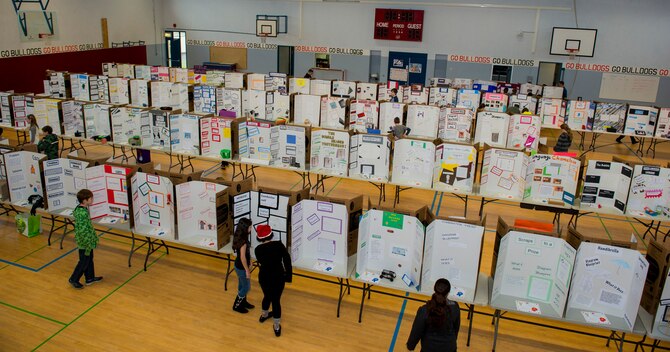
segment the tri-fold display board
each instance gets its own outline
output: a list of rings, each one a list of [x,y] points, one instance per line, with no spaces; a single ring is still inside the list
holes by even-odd
[[[90,167],[86,169],[86,187],[93,192],[93,200],[92,204],[89,208],[90,215],[93,220],[98,220],[102,223],[111,223],[132,220],[130,208],[130,195],[128,187],[132,173],[131,168],[120,167],[109,165],[100,165]]]
[[[656,126],[659,109],[654,107],[633,105],[629,105],[625,125],[624,134],[640,136],[653,136]]]
[[[312,131],[311,137],[310,154],[310,171],[322,174],[337,176],[347,176],[349,166],[350,140],[350,136],[349,132],[338,130],[319,129]]]
[[[416,140],[404,138],[395,142],[393,157],[393,163],[392,182],[397,184],[411,186],[426,187],[431,188],[433,179],[435,152],[435,146],[432,142],[420,140]]]
[[[88,103],[74,100],[67,100],[62,102],[63,122],[63,135],[72,137],[76,136],[80,137],[84,137],[86,132],[84,114],[84,106]]]
[[[477,114],[474,143],[481,145],[485,144],[492,147],[505,148],[507,145],[507,141],[509,130],[509,124],[510,116],[505,113],[499,113],[482,111]]]
[[[307,124],[315,126],[320,126],[320,116],[323,106],[322,97],[320,96],[305,94],[299,94],[294,96],[293,95],[294,107],[293,116],[295,124]],[[324,108],[338,111],[337,106],[326,105]],[[335,122],[330,120],[329,120],[328,126],[329,125]],[[334,115],[338,115],[336,111]]]
[[[455,106],[457,102],[458,89],[443,87],[431,87],[429,93],[429,105],[432,105],[440,107],[445,106]]]
[[[570,157],[556,155],[540,154],[534,154],[530,159],[526,176],[526,185],[524,199],[539,203],[562,205],[573,205],[575,200],[576,191],[580,168],[580,161]]]
[[[54,134],[58,135],[62,134],[61,128],[62,104],[64,101],[60,99],[48,98],[36,98],[34,102],[34,115],[37,121],[38,126],[42,127],[47,126],[52,127]]]
[[[351,102],[349,116],[349,129],[358,132],[366,132],[370,129],[377,129],[379,124],[379,102],[372,100],[353,100]]]
[[[596,104],[590,101],[576,100],[572,100],[567,103],[566,117],[567,123],[571,129],[578,131],[589,131],[593,130],[594,117]]]
[[[457,301],[474,302],[481,260],[480,262],[485,227],[477,225],[445,220],[435,220],[426,227],[425,243],[423,253],[423,265],[421,283],[421,291],[432,294],[434,283],[441,278],[445,278],[451,282],[451,288],[449,298]]]
[[[130,102],[133,106],[142,107],[149,107],[150,103],[149,96],[149,81],[142,79],[135,79],[129,81],[130,93]]]
[[[565,115],[566,105],[565,101],[559,98],[548,98],[544,97],[540,99],[539,106],[538,114],[541,119],[541,123],[543,128],[554,128],[558,129],[565,121]]]
[[[518,107],[519,111],[523,112],[524,109],[528,109],[531,114],[535,114],[537,110],[537,105],[538,101],[534,96],[525,94],[519,94],[513,95],[509,98],[509,107],[514,107],[514,106]]]
[[[19,151],[10,153],[3,154],[4,160],[5,173],[9,190],[9,196],[12,204],[23,206],[28,204],[28,198],[33,195],[38,195],[44,197],[44,190],[42,176],[42,160],[47,157],[43,154],[25,151]]]
[[[86,138],[108,138],[112,135],[111,131],[110,114],[110,110],[115,107],[112,105],[100,103],[91,103],[83,106],[84,123],[86,131]]]
[[[347,125],[346,123],[347,117],[347,109],[349,105],[349,100],[345,98],[329,96],[321,96],[320,101],[320,120],[318,125],[325,128],[341,129],[345,129]],[[294,119],[298,116],[294,115]]]
[[[656,166],[635,165],[626,210],[626,214],[633,216],[650,217],[656,220],[666,220],[670,219],[670,181],[670,169]]]
[[[402,125],[404,118],[404,114],[406,105],[401,103],[388,102],[384,102],[380,104],[379,119],[379,129],[381,133],[388,133],[395,124],[394,121],[397,117]]]
[[[640,252],[636,250],[596,243],[582,242],[579,247],[576,257],[569,299],[565,315],[567,319],[620,331],[632,331],[636,321],[644,284],[649,266],[648,262]]]
[[[140,172],[136,172],[131,179],[132,203],[133,209],[134,231],[146,236],[175,241],[176,235],[174,200],[174,187],[172,181],[167,177]]]
[[[621,133],[624,131],[627,108],[627,104],[615,103],[607,103],[597,102],[595,111],[593,127],[593,131],[604,132]]]
[[[360,134],[351,136],[349,160],[349,176],[372,181],[384,182],[388,182],[391,147],[391,142],[387,136],[379,135]]]
[[[176,185],[176,195],[177,199],[176,206],[177,218],[178,240],[183,243],[190,245],[208,249],[217,250],[221,248],[231,241],[232,229],[231,209],[229,202],[229,194],[226,186],[216,183],[197,181],[191,181]]]
[[[61,158],[48,160],[43,161],[44,180],[45,184],[47,209],[53,213],[66,213],[68,216],[74,208],[79,204],[76,196],[78,191],[87,188],[87,183],[86,170],[88,163],[84,161]]]
[[[128,106],[123,106],[119,107],[114,107],[110,109],[110,114],[112,130],[112,140],[116,143],[123,145],[130,145],[130,139],[136,138],[141,138],[141,125],[149,125],[149,110],[141,108],[136,108]]]
[[[200,129],[200,144],[201,156],[220,157],[225,160],[232,159],[233,155],[232,140],[232,123],[234,119],[212,116],[206,116],[199,119]]]
[[[213,86],[203,85],[197,85],[193,87],[193,108],[194,112],[198,113],[209,114],[218,114],[216,98],[216,92],[217,88]]]
[[[540,118],[537,116],[522,114],[511,115],[509,121],[509,125],[507,141],[507,148],[515,150],[538,150],[541,128]]]
[[[473,189],[475,175],[477,151],[474,146],[455,144],[445,144],[437,145],[435,149],[435,168],[433,180],[433,186],[436,190],[466,193],[471,193]]]
[[[361,217],[359,229],[356,271],[356,279],[375,284],[381,281],[394,283],[406,287],[418,287],[421,283],[421,268],[424,243],[424,227],[418,219],[410,216],[372,209],[368,211]]]
[[[427,105],[410,104],[407,108],[407,127],[411,129],[411,134],[413,137],[422,138],[434,139],[438,137],[439,121],[444,118],[442,113],[446,113],[446,109],[441,110],[439,107]]]
[[[345,205],[315,200],[303,200],[292,207],[291,224],[291,259],[294,267],[317,271],[338,277],[348,277],[348,227],[348,213]]]
[[[580,205],[580,208],[589,208],[596,209],[624,214],[634,169],[625,164],[616,162],[589,160],[584,181]]]
[[[192,113],[184,113],[180,114],[173,114],[169,116],[170,140],[170,148],[171,152],[175,152],[192,155],[200,155],[199,122],[200,118],[204,117],[204,115]]]
[[[466,89],[460,89],[458,92],[457,102],[456,106],[459,107],[466,108],[474,110],[478,109],[480,103],[481,95],[478,90]]]
[[[513,310],[525,313],[558,318],[563,317],[575,259],[576,251],[566,242],[562,238],[512,231],[502,237],[499,248],[491,298],[491,306],[507,310]]]
[[[658,125],[655,133],[655,137],[659,138],[670,139],[670,108],[661,108],[659,112],[658,119]]]
[[[507,94],[487,92],[483,95],[482,102],[484,104],[484,108],[486,111],[497,112],[506,112],[507,110],[508,99],[509,99]]]
[[[484,156],[480,182],[480,194],[483,196],[521,200],[523,197],[526,184],[525,176],[528,165],[528,158],[522,151],[516,151],[500,149],[489,149],[484,152]]]
[[[473,126],[474,113],[471,109],[461,108],[443,108],[440,115],[437,137],[447,142],[470,143],[472,139],[471,131]]]

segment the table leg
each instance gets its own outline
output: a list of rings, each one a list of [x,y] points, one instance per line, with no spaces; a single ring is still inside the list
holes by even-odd
[[[358,322],[361,323],[362,321],[362,315],[365,299],[366,294],[366,290],[369,285],[365,283],[363,283],[362,296],[360,308],[359,313],[359,317]]]
[[[500,310],[497,310],[496,308],[494,315],[493,320],[494,318],[494,322],[495,328],[494,326],[493,346],[492,351],[495,352],[496,345],[497,341],[499,324],[500,316]]]
[[[473,322],[474,318],[474,304],[470,304],[468,307],[468,315],[469,323],[467,341],[466,346],[470,346],[471,335]]]
[[[225,279],[224,286],[224,290],[227,291],[228,287],[228,280],[232,270],[231,269],[231,261],[230,254],[227,254],[227,262],[228,260],[227,266]]]

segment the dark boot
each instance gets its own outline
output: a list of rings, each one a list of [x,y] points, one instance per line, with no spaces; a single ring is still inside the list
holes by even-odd
[[[242,306],[243,306],[247,309],[251,309],[255,308],[255,306],[251,304],[247,301],[246,297],[242,299]]]
[[[233,306],[233,310],[237,312],[245,314],[246,313],[248,313],[248,310],[244,307],[243,302],[244,299],[240,298],[236,296],[236,298]]]

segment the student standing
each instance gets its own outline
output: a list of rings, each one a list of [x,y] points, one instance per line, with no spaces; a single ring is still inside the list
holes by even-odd
[[[413,351],[418,343],[421,342],[421,352],[453,352],[457,351],[457,339],[460,326],[460,310],[458,304],[447,299],[451,287],[450,282],[446,279],[442,278],[437,280],[434,286],[434,292],[430,300],[424,305],[419,308],[412,326],[411,332],[406,345],[409,350]]]
[[[572,132],[569,126],[565,123],[560,126],[561,130],[561,133],[558,138],[556,144],[553,149],[556,152],[567,152],[571,145],[572,139]]]
[[[392,88],[390,92],[390,102],[396,103],[399,102],[399,99],[397,95],[398,94],[398,90],[396,88]]]
[[[39,128],[37,123],[36,118],[33,114],[30,114],[27,116],[29,125],[30,141],[31,144],[34,144],[35,142],[38,129]]]
[[[233,249],[236,255],[235,264],[235,270],[238,277],[238,293],[233,306],[233,310],[242,313],[247,313],[249,309],[253,309],[255,306],[247,302],[246,296],[250,289],[250,266],[251,262],[250,255],[250,249],[249,236],[251,232],[251,228],[252,224],[250,220],[246,218],[239,219],[239,221],[235,230],[233,242]]]
[[[254,249],[259,267],[259,283],[264,295],[262,302],[262,313],[259,321],[262,323],[271,317],[274,318],[273,331],[278,338],[281,334],[281,327],[280,323],[281,315],[281,305],[280,301],[284,288],[286,282],[292,282],[292,272],[291,259],[285,245],[280,241],[271,241],[273,237],[272,228],[268,225],[263,224],[256,226],[257,238],[261,243]],[[273,311],[268,311],[271,303]]]
[[[395,117],[394,120],[394,126],[390,127],[390,131],[393,135],[395,140],[398,140],[408,135],[410,131],[410,129],[403,125],[402,125],[399,117]]]
[[[86,285],[90,285],[103,279],[101,276],[97,277],[95,275],[93,259],[93,249],[97,248],[98,238],[93,227],[88,208],[92,202],[93,194],[89,189],[82,189],[77,194],[77,198],[79,205],[73,210],[75,240],[78,247],[79,260],[68,282],[75,288],[80,289],[84,287],[79,281],[82,275],[84,275]]]
[[[304,76],[304,78],[311,79],[313,78],[314,70],[310,68]]]
[[[50,160],[58,158],[58,138],[53,132],[52,127],[47,125],[42,128],[42,132],[46,134],[38,144],[38,152],[43,153],[47,155],[48,160]]]

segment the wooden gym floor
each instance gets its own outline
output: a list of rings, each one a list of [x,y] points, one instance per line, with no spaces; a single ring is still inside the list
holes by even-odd
[[[236,276],[231,274],[228,291],[224,291],[226,261],[181,251],[159,252],[150,256],[148,272],[142,270],[145,247],[134,255],[132,268],[126,264],[130,243],[127,238],[104,234],[95,253],[96,274],[104,276],[104,281],[81,290],[71,288],[67,280],[77,261],[77,254],[72,235],[67,236],[62,251],[57,245],[47,246],[45,235],[29,238],[17,235],[13,218],[0,216],[0,351],[200,351],[233,350],[260,351],[406,351],[405,343],[419,302],[375,293],[366,301],[362,323],[357,322],[362,290],[354,288],[344,297],[340,318],[336,317],[338,288],[336,284],[295,276],[293,283],[287,285],[283,298],[282,337],[275,338],[271,320],[263,324],[258,323],[259,307],[244,316],[231,310],[236,291]],[[605,347],[605,339],[506,320],[501,320],[497,351],[615,351],[616,346]],[[644,228],[631,219],[592,215],[581,217],[580,231],[618,239],[638,239],[640,251],[645,251],[646,243],[640,238]],[[488,219],[481,271],[490,271],[495,225],[499,215],[511,222],[514,218],[528,218],[551,221],[552,214],[521,209],[516,204],[495,202],[485,207]],[[461,330],[458,343],[461,351],[490,351],[493,337],[492,308],[476,307],[470,348],[466,347],[467,323],[465,310],[461,314]],[[366,194],[376,201],[376,189],[367,183],[332,178],[325,182],[325,193],[332,195]],[[300,179],[294,173],[260,168],[257,172],[259,185],[297,189]],[[637,157],[629,144],[615,144],[612,136],[599,139],[601,145],[613,143],[587,155],[593,159],[610,160],[611,155],[621,155],[636,161],[652,159]],[[410,190],[402,193],[400,206],[432,204],[433,191]],[[462,215],[463,203],[457,198],[445,195],[440,205],[440,215]],[[605,336],[610,332],[512,314],[508,316]],[[248,300],[260,307],[261,292],[257,282],[257,273],[253,273],[252,287]],[[660,144],[654,162],[670,160],[670,147]],[[477,214],[479,202],[470,200],[469,214]],[[215,163],[195,162],[196,169],[207,169]],[[105,146],[88,147],[89,152],[106,153]],[[167,157],[152,155],[154,159],[167,166]],[[626,334],[627,341],[638,341],[642,337]],[[386,204],[392,205],[392,189],[389,188]],[[634,344],[626,342],[624,351],[634,351]],[[564,216],[562,226],[567,226],[568,219]]]

